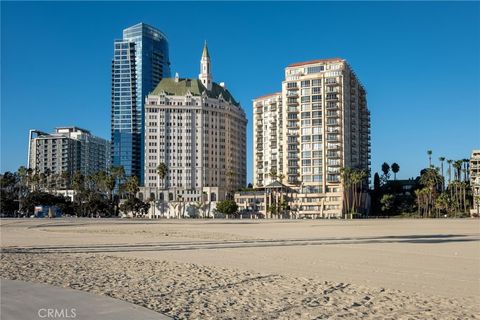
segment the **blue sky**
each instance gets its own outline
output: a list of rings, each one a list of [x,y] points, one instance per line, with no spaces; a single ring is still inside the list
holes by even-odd
[[[420,169],[428,165],[426,150],[432,149],[436,164],[440,155],[453,159],[467,158],[473,148],[480,148],[480,4],[476,2],[354,2],[312,2],[186,3],[143,2],[139,3],[91,2],[1,2],[1,144],[0,171],[15,170],[27,161],[28,129],[34,128],[49,132],[58,126],[75,125],[89,129],[101,137],[110,138],[111,61],[113,52],[113,40],[121,37],[124,28],[142,21],[161,29],[169,38],[172,73],[179,72],[181,77],[198,77],[203,41],[208,40],[215,82],[225,81],[230,91],[242,104],[249,118],[248,137],[248,181],[252,181],[252,99],[263,94],[279,91],[285,68],[290,63],[320,58],[341,57],[349,61],[367,90],[369,107],[372,115],[372,173],[380,170],[381,162],[397,162],[400,166],[399,178],[415,177]]]

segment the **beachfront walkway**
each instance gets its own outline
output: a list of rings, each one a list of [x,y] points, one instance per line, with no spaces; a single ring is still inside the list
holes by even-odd
[[[166,320],[170,318],[161,314],[139,306],[116,299],[75,290],[55,287],[43,284],[25,282],[21,281],[1,279],[0,283],[1,289],[1,320],[67,319],[85,319],[120,320],[142,319],[145,320]]]

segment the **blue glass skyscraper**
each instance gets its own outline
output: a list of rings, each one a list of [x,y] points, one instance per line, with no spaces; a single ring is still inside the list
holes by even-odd
[[[112,63],[112,119],[111,123],[112,139],[112,166],[123,166],[127,176],[137,176],[143,186],[144,148],[144,101],[149,92],[153,90],[162,78],[170,77],[170,69],[168,41],[165,35],[159,30],[144,23],[140,23],[123,30],[123,39],[114,41],[114,57]]]

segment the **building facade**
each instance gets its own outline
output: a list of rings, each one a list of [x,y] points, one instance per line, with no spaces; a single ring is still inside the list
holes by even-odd
[[[370,172],[370,114],[367,107],[366,92],[351,68],[345,60],[337,58],[294,63],[285,68],[285,79],[282,83],[281,96],[277,94],[258,98],[253,101],[254,115],[254,188],[266,187],[272,180],[277,180],[289,187],[296,189],[298,193],[291,207],[299,216],[324,217],[341,216],[344,212],[344,191],[341,184],[341,168],[355,168]],[[366,191],[368,184],[368,177],[363,183]]]
[[[471,210],[471,215],[480,216],[480,158],[480,150],[473,150],[470,158],[469,165],[469,172],[470,184],[472,189],[473,197],[473,207]]]
[[[260,97],[254,100],[254,144],[255,148],[254,153],[254,166],[255,170],[254,179],[254,186],[258,187],[267,185],[275,180],[274,175],[284,175],[283,170],[283,115],[282,94],[279,92]]]
[[[142,197],[156,200],[159,205],[167,202],[173,206],[179,201],[185,203],[204,202],[212,204],[226,198],[229,193],[233,196],[233,191],[246,185],[246,129],[247,121],[245,112],[227,89],[224,83],[217,84],[213,80],[210,56],[205,43],[200,65],[200,74],[198,79],[180,78],[164,78],[147,98],[145,106],[145,186]],[[156,169],[161,164],[165,164],[168,169],[166,177],[162,180]],[[155,215],[174,215],[171,208],[156,208]]]
[[[144,120],[144,99],[152,91],[162,78],[170,76],[170,68],[168,44],[167,38],[161,31],[143,23],[139,23],[123,30],[123,39],[114,41],[114,56],[112,62],[112,105],[111,128],[112,150],[112,164],[116,166],[123,166],[127,176],[137,176],[141,184],[143,180]]]
[[[37,173],[66,174],[71,179],[75,172],[79,172],[86,176],[99,171],[107,171],[110,165],[110,141],[94,136],[87,130],[76,127],[60,127],[55,129],[54,133],[50,134],[36,130],[30,130],[29,135],[29,143],[28,168],[34,169]]]

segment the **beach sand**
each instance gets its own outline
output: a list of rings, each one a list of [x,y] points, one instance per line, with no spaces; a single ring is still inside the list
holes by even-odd
[[[278,221],[239,220],[193,221],[149,221],[94,219],[76,219],[44,220],[1,220],[2,252],[0,278],[47,283],[106,295],[138,304],[180,319],[480,319],[480,220],[378,220],[348,221],[326,220]]]

